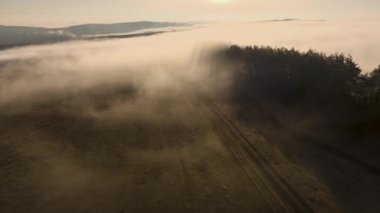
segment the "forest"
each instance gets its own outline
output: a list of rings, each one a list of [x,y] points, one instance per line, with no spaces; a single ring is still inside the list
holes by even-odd
[[[360,164],[376,174],[380,170],[361,161],[366,157],[370,158],[374,166],[378,160],[376,153],[379,147],[380,137],[380,66],[376,69],[369,73],[364,73],[352,57],[341,54],[327,54],[311,50],[303,52],[294,49],[276,48],[261,46],[231,46],[216,52],[212,69],[213,74],[220,72],[228,72],[231,79],[227,96],[228,102],[236,107],[238,116],[243,120],[255,123],[255,128],[261,129],[261,133],[269,137],[275,137],[276,132],[283,132],[287,135],[297,135],[300,142],[311,142],[327,150]],[[367,156],[361,156],[347,155],[344,150],[354,150],[363,148]],[[283,136],[276,136],[280,144],[285,140]]]

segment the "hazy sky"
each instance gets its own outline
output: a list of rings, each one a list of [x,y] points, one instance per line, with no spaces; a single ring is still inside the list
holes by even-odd
[[[338,18],[380,18],[380,0],[111,0],[4,0],[0,0],[0,24],[7,25],[28,25],[51,26],[61,26],[84,23],[97,22],[107,23],[108,22],[118,22],[144,20],[171,21],[242,21],[266,19],[287,18],[329,19]]]

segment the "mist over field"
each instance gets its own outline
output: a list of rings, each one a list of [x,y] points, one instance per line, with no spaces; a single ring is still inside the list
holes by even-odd
[[[369,72],[378,66],[380,45],[377,38],[379,33],[379,23],[375,20],[308,20],[286,19],[284,20],[274,20],[250,22],[235,22],[203,24],[194,26],[192,30],[156,36],[153,38],[140,38],[136,40],[143,43],[152,42],[159,48],[167,47],[166,51],[170,53],[171,48],[177,47],[174,51],[188,51],[204,44],[208,45],[217,43],[244,45],[262,45],[267,46],[293,48],[304,51],[311,49],[327,53],[327,54],[338,53],[343,53],[347,55],[351,55],[364,71]],[[120,49],[125,45],[136,42],[134,40],[132,41],[115,41],[108,44],[112,47],[113,43],[121,43]],[[93,42],[93,46],[101,46],[108,47],[107,42]],[[2,60],[13,56],[8,52],[2,52],[1,56]],[[179,50],[177,44],[182,44]],[[134,45],[139,46],[137,43]]]
[[[0,102],[2,107],[9,106],[13,103],[26,107],[33,102],[43,101],[47,98],[100,87],[104,85],[119,85],[131,84],[139,95],[148,95],[155,96],[159,89],[177,90],[183,86],[182,81],[207,81],[207,66],[201,56],[202,52],[210,51],[215,48],[232,44],[243,45],[252,45],[293,48],[303,51],[311,49],[329,54],[336,53],[341,53],[352,56],[364,72],[370,72],[377,67],[380,60],[379,24],[375,22],[325,21],[315,21],[296,20],[292,21],[241,23],[217,24],[207,25],[187,31],[170,33],[148,37],[114,40],[86,41],[80,41],[13,49],[0,52],[2,87]]]
[[[125,39],[90,41],[77,41],[71,42],[11,49],[0,52],[1,70],[1,82],[2,88],[0,96],[1,108],[8,107],[15,111],[14,104],[24,108],[35,103],[42,103],[48,99],[57,96],[66,96],[82,91],[91,91],[107,86],[112,90],[116,87],[123,87],[127,85],[132,88],[136,96],[156,96],[162,90],[179,90],[184,89],[183,81],[194,81],[204,86],[212,88],[213,84],[209,83],[207,62],[203,55],[214,50],[231,44],[244,45],[252,45],[293,48],[303,51],[311,49],[329,54],[340,53],[351,56],[365,72],[370,72],[376,68],[380,60],[379,24],[377,22],[319,21],[292,20],[294,21],[210,24],[187,31],[169,33],[148,37]]]
[[[0,51],[0,170],[0,211],[9,212],[86,212],[176,212],[184,210],[191,212],[250,212],[258,209],[262,212],[347,212],[349,208],[371,212],[378,208],[376,194],[378,179],[377,159],[371,159],[370,166],[349,155],[338,153],[344,160],[336,160],[336,167],[344,167],[342,174],[336,175],[331,167],[321,168],[330,160],[335,162],[334,157],[326,156],[301,143],[282,122],[287,122],[300,132],[314,134],[310,129],[317,128],[318,138],[335,138],[335,134],[325,133],[323,127],[329,114],[322,110],[312,114],[310,109],[302,111],[297,101],[278,104],[275,100],[248,99],[255,92],[250,88],[255,71],[262,69],[249,63],[264,54],[265,66],[278,59],[278,70],[294,68],[297,60],[281,63],[286,54],[292,54],[306,61],[315,56],[321,64],[321,70],[336,66],[344,71],[353,67],[355,78],[362,80],[380,65],[380,23],[375,21],[281,20],[280,21],[213,23],[198,25],[183,31],[168,31],[157,35],[119,39],[78,40],[59,43],[18,47]],[[348,162],[355,165],[349,174],[361,170],[355,166],[364,164],[365,170],[355,183],[351,180],[339,181],[347,172]],[[329,56],[336,53],[351,56],[357,67],[348,60]],[[294,49],[300,53],[272,50],[268,47]],[[264,48],[251,51],[244,46],[255,45]],[[231,44],[241,46],[241,50],[230,49]],[[319,53],[307,55],[310,49]],[[370,184],[358,186],[367,180]],[[350,205],[350,199],[358,199]],[[359,193],[361,198],[353,197]]]

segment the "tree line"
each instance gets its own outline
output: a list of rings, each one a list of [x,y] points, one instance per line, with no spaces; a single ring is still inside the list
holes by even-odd
[[[343,54],[327,54],[311,50],[304,52],[293,49],[250,46],[245,47],[237,46],[232,46],[217,53],[218,68],[229,67],[232,75],[232,82],[229,97],[232,102],[247,110],[257,107],[265,108],[266,104],[270,103],[276,105],[280,108],[292,108],[305,115],[318,114],[322,116],[338,129],[349,133],[354,137],[363,137],[371,139],[380,139],[380,66],[370,73],[364,73],[354,61],[351,56],[347,56]]]

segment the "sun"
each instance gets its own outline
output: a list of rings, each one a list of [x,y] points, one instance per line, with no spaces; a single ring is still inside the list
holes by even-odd
[[[208,0],[210,1],[217,4],[226,4],[231,2],[233,0]]]

